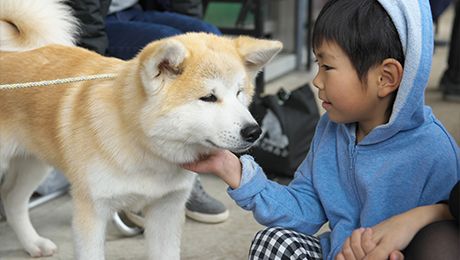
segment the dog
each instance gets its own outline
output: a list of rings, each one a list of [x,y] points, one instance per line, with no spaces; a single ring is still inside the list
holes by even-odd
[[[248,110],[254,91],[253,78],[282,48],[281,42],[245,37],[231,38],[202,33],[189,33],[153,42],[148,45],[132,60],[126,61],[102,56],[74,45],[78,30],[78,23],[67,6],[59,0],[0,0],[0,83],[3,87],[0,92],[0,172],[5,174],[1,193],[8,220],[23,247],[32,257],[49,256],[56,252],[56,245],[50,240],[38,235],[30,222],[27,207],[29,197],[53,167],[63,172],[70,182],[74,206],[72,224],[74,237],[75,257],[82,260],[103,259],[106,224],[114,212],[125,210],[142,211],[145,216],[145,237],[147,242],[149,259],[180,259],[181,226],[184,218],[183,209],[192,188],[195,174],[180,167],[184,163],[191,162],[217,148],[240,152],[247,150],[259,137],[261,130]],[[113,73],[117,77],[73,82],[62,80]],[[60,80],[63,84],[27,87],[29,83]],[[19,83],[28,83],[9,90],[6,86]]]

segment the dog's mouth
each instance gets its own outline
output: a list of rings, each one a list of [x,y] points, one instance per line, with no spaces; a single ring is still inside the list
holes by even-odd
[[[208,139],[206,139],[206,141],[212,148],[223,149],[229,150],[232,152],[237,153],[241,153],[246,151],[251,147],[253,143],[249,143],[242,146],[236,147],[223,147],[216,144],[212,141]]]

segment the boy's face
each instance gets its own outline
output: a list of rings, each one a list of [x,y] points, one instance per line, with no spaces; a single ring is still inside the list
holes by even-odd
[[[336,123],[350,123],[354,122],[365,123],[370,123],[376,119],[381,113],[380,108],[377,104],[378,98],[377,91],[378,87],[368,80],[360,81],[357,72],[346,53],[336,43],[324,41],[320,47],[315,49],[315,53],[318,61],[319,69],[318,73],[312,82],[319,90],[319,98],[323,101],[322,106],[328,113],[329,118]],[[369,77],[373,73],[371,68],[368,74],[368,79],[374,77]]]

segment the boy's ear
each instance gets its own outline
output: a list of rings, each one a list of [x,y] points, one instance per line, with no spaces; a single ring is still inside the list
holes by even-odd
[[[379,76],[380,76],[379,83],[379,91],[378,93],[379,97],[384,97],[393,92],[398,88],[401,82],[403,73],[403,69],[401,64],[397,60],[389,58],[383,61],[379,67],[380,71]]]

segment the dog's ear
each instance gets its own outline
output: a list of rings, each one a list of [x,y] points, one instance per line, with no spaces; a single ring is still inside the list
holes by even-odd
[[[154,42],[143,49],[139,56],[140,60],[142,81],[148,94],[154,94],[159,91],[162,85],[167,81],[173,80],[182,73],[184,60],[189,56],[189,52],[186,48],[183,43],[175,39],[167,39],[162,42]]]
[[[242,58],[244,62],[246,69],[251,77],[254,78],[261,69],[283,48],[282,43],[278,41],[266,40],[257,39],[246,36],[240,36],[234,40],[236,47]]]

